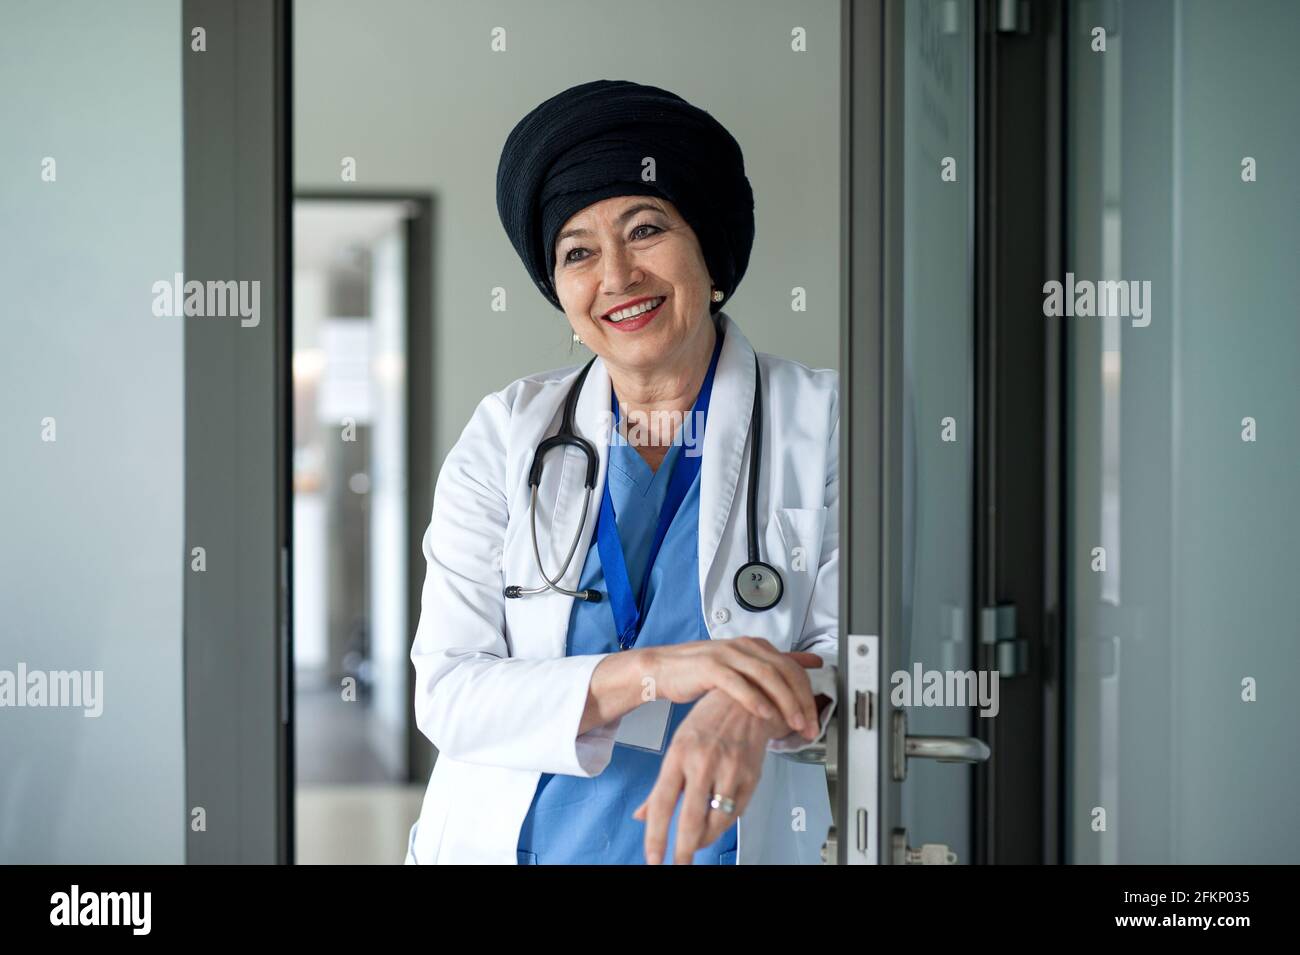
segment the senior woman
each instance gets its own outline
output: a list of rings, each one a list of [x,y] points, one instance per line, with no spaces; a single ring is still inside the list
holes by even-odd
[[[527,376],[482,399],[440,471],[424,547],[427,569],[414,648],[416,723],[439,751],[419,817],[409,834],[407,863],[698,863],[816,862],[831,819],[824,768],[789,756],[822,738],[834,706],[838,587],[837,374],[755,352],[723,307],[746,271],[754,233],[753,196],[736,140],[709,114],[664,89],[603,79],[560,92],[526,115],[508,136],[497,172],[497,203],[504,228],[536,286],[595,357],[585,366]]]

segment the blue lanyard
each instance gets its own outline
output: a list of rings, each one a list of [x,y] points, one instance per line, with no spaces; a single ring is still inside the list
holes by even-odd
[[[651,572],[666,533],[700,469],[701,457],[679,454],[673,468],[665,498],[661,509],[639,592],[634,602],[621,540],[619,536],[607,473],[596,530],[597,544],[621,649],[630,649],[637,641],[643,620],[644,599]],[[713,382],[722,344],[722,333],[719,327],[711,362],[691,413],[693,422],[698,421],[696,440],[701,449]],[[611,386],[611,401],[616,429],[619,421],[617,401]]]

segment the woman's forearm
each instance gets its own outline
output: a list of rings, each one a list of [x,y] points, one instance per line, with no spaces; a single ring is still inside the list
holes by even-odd
[[[649,673],[645,658],[652,648],[634,649],[609,654],[594,668],[589,685],[586,704],[580,723],[578,736],[628,713],[642,703],[642,677]]]
[[[605,725],[630,712],[644,702],[645,678],[655,676],[657,647],[645,647],[608,654],[594,669],[589,683],[586,703],[577,735],[582,735],[597,727]],[[770,719],[757,721],[772,738],[782,738],[793,730],[779,714],[774,714]],[[829,700],[819,695],[815,701],[818,714]],[[795,655],[797,660],[811,655]],[[719,688],[709,692],[723,693]]]

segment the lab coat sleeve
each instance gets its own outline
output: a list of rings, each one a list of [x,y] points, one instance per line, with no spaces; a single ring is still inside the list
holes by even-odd
[[[839,560],[839,482],[838,463],[840,432],[837,388],[831,403],[825,496],[826,515],[817,575],[802,633],[792,646],[792,650],[815,653],[823,659],[823,667],[807,669],[814,697],[825,694],[830,700],[819,712],[819,735],[812,742],[796,732],[769,742],[768,751],[783,753],[795,752],[825,741],[826,730],[838,702]]]
[[[593,670],[607,654],[540,659],[511,658],[506,638],[501,562],[508,516],[505,482],[510,408],[498,393],[484,398],[445,461],[437,479],[432,516],[421,545],[427,563],[419,621],[410,656],[415,668],[415,718],[418,727],[442,754],[459,761],[557,774],[592,776],[601,773],[610,760],[619,720],[578,735]]]

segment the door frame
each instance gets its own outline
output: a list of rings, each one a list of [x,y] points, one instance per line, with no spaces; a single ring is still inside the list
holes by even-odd
[[[1024,675],[1000,678],[1000,717],[976,722],[978,736],[990,745],[992,759],[976,767],[972,827],[976,864],[1039,864],[1060,862],[1063,831],[1063,572],[1064,332],[1059,322],[1048,322],[1042,312],[1042,283],[1063,275],[1064,223],[1065,0],[1016,5],[981,0],[976,13],[976,200],[975,241],[976,451],[972,585],[978,625],[981,608],[1015,606],[1015,637],[1027,655]],[[995,646],[983,633],[979,667],[996,669]]]
[[[885,861],[883,819],[897,812],[902,788],[878,768],[891,760],[889,733],[880,732],[881,675],[890,671],[885,649],[900,613],[889,593],[901,562],[901,508],[894,503],[901,486],[901,327],[898,323],[897,285],[886,286],[896,257],[899,209],[885,188],[888,160],[884,147],[898,144],[897,129],[885,130],[885,121],[898,125],[897,111],[886,110],[887,97],[896,94],[901,76],[901,48],[894,40],[902,31],[897,5],[889,0],[843,0],[841,8],[841,262],[840,473],[840,702],[837,713],[835,861],[839,864],[872,864]]]
[[[290,213],[291,153],[291,4],[285,0],[184,0],[182,50],[184,157],[184,268],[187,280],[259,282],[258,324],[204,318],[184,322],[184,559],[183,650],[185,726],[186,856],[187,863],[285,863],[293,859],[293,805],[289,798],[293,761],[289,579],[290,475],[283,453],[291,425],[287,358],[291,353]],[[192,49],[192,30],[205,31],[205,50]],[[198,572],[190,554],[203,546],[206,566]]]

